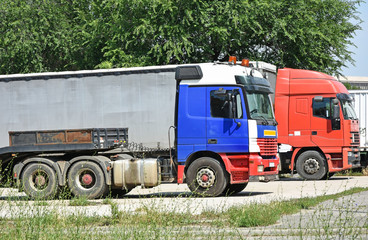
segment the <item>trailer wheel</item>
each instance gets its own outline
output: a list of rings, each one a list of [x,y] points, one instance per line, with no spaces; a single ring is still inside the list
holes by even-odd
[[[228,184],[228,185],[224,191],[223,195],[224,194],[226,196],[230,196],[238,193],[244,190],[248,184],[249,183],[244,183],[240,184]]]
[[[33,199],[53,199],[57,193],[58,188],[57,181],[57,177],[55,172],[52,168],[45,164],[41,163],[32,163],[27,166],[22,174],[22,180],[23,188],[26,194]]]
[[[324,158],[319,152],[310,150],[312,151],[307,151],[301,154],[298,158],[296,164],[296,169],[299,175],[303,178],[309,180],[320,180],[324,178],[324,177],[327,173],[326,162]]]
[[[69,188],[74,196],[81,197],[79,196],[84,196],[90,199],[100,198],[107,190],[107,183],[106,185],[104,174],[101,168],[96,164],[92,162],[84,161],[73,164],[69,171],[68,176],[68,184]]]
[[[187,178],[187,183],[190,190],[194,193],[198,195],[213,196],[217,196],[221,195],[224,191],[228,183],[228,176],[226,171],[222,165],[216,159],[206,157],[202,157],[194,161],[189,167],[186,174]]]

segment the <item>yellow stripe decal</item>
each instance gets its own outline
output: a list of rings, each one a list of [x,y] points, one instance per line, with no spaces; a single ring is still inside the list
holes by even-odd
[[[264,130],[264,136],[276,136],[276,131],[274,130]]]

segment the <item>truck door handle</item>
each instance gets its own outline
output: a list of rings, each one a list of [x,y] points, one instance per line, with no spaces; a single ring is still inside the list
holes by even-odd
[[[311,134],[313,135],[317,135],[317,131],[312,131]]]
[[[217,144],[217,139],[208,139],[208,144]]]

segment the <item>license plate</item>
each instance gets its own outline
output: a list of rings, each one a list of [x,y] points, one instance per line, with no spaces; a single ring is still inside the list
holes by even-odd
[[[270,167],[274,167],[275,165],[274,161],[273,163],[272,161],[269,165]]]

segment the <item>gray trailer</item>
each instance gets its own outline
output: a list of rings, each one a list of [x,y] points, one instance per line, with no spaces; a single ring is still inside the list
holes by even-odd
[[[357,114],[358,120],[359,118],[360,130],[360,145],[361,161],[361,165],[365,168],[368,164],[368,159],[367,155],[368,151],[368,132],[367,134],[368,126],[368,90],[349,90],[349,93],[353,95],[354,99],[354,109]]]
[[[107,185],[125,194],[135,186],[151,187],[158,185],[159,181],[173,181],[172,166],[168,163],[169,149],[169,128],[174,125],[175,99],[176,95],[175,66],[153,67],[50,73],[20,74],[0,76],[0,113],[0,158],[3,169],[3,182],[10,164],[13,169],[13,177],[31,198],[53,198],[57,192],[58,186],[68,185],[74,195],[87,195],[91,198],[101,197],[108,190]],[[133,158],[143,154],[148,158],[143,161]],[[104,175],[106,179],[103,184],[94,184]],[[171,130],[171,140],[174,141],[174,134]],[[130,135],[128,140],[128,128],[120,128],[128,126]],[[157,157],[163,160],[158,164]],[[80,169],[85,169],[82,173]]]
[[[0,77],[0,110],[1,114],[0,123],[0,147],[9,146],[8,131],[24,131],[62,129],[80,129],[101,127],[106,128],[115,128],[122,125],[129,126],[129,140],[148,148],[169,149],[167,132],[170,126],[174,125],[175,95],[176,90],[175,71],[175,66],[166,66],[164,67],[154,67],[84,71],[51,73],[4,75]]]

